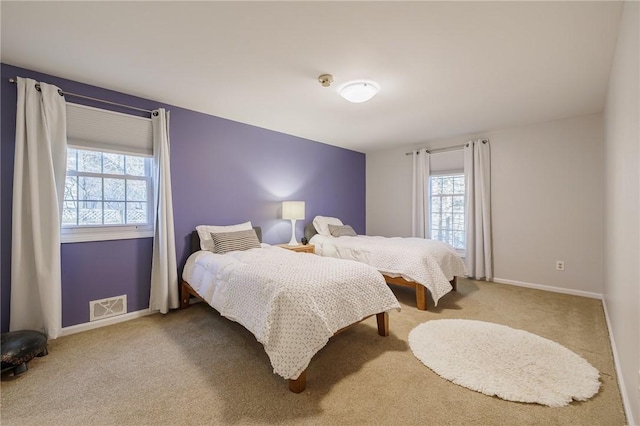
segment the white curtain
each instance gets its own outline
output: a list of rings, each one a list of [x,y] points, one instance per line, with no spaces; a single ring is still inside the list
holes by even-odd
[[[490,146],[488,140],[474,140],[467,143],[464,149],[464,164],[466,200],[465,204],[466,218],[466,259],[468,274],[471,278],[493,280],[492,260],[491,203],[491,193]]]
[[[169,113],[161,108],[153,112],[152,117],[155,195],[154,230],[153,255],[151,277],[151,286],[149,306],[149,310],[159,310],[162,314],[166,313],[171,309],[179,308],[179,301],[175,243],[170,170],[169,123]]]
[[[61,270],[60,237],[61,216],[66,170],[66,114],[65,101],[59,88],[55,86],[17,77],[17,107],[12,216],[12,237],[10,330],[32,329],[45,332],[51,340],[57,338],[61,331]]]
[[[412,200],[412,233],[413,237],[426,238],[430,238],[430,219],[429,200],[430,196],[429,192],[430,162],[430,155],[425,148],[413,152],[413,183],[412,187],[413,191]]]

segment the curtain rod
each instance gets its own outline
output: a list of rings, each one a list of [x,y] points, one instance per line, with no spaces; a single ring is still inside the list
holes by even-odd
[[[74,93],[64,91],[60,93],[60,94],[94,101],[112,105],[130,109],[139,111],[151,114],[155,113],[151,110],[149,110],[133,106],[118,103],[101,99],[91,97]],[[15,78],[10,78],[7,80],[11,83],[17,83],[17,77]],[[38,91],[39,89],[39,84],[35,84]]]
[[[448,151],[457,150],[465,147],[468,144],[463,144],[454,146],[441,148],[433,149],[427,149],[427,153],[433,154],[432,153],[444,152]],[[414,151],[410,152],[405,153],[405,155],[412,155]]]

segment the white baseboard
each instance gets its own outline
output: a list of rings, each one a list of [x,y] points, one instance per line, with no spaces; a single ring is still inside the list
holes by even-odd
[[[627,392],[619,361],[618,353],[611,325],[607,308],[606,301],[602,301],[611,345],[619,388],[622,398],[628,425],[637,425],[633,418],[633,414],[630,408],[630,403],[629,396]]]
[[[579,296],[591,298],[602,300],[604,296],[600,293],[590,292],[585,291],[552,286],[524,282],[506,279],[498,278],[494,278],[493,281],[499,283],[513,285],[521,287],[531,288],[536,289],[553,292],[566,294]]]
[[[630,409],[629,397],[627,393],[619,362],[619,358],[611,326],[606,304],[604,299],[603,294],[563,288],[545,285],[529,283],[512,280],[498,278],[494,278],[493,281],[499,283],[560,293],[580,296],[602,300],[602,302],[612,350],[619,388],[623,401],[623,405],[627,419],[628,425],[637,425],[634,420],[633,415]]]
[[[159,312],[160,311],[151,311],[148,309],[141,310],[125,314],[107,318],[100,320],[84,323],[62,328],[60,336],[65,336],[90,330],[131,320]]]

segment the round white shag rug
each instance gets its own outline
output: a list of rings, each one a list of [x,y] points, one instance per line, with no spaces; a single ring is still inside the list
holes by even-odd
[[[542,404],[552,407],[566,406],[573,400],[584,401],[596,394],[600,388],[599,372],[583,358],[560,344],[529,332],[491,323],[473,320],[444,319],[428,321],[414,328],[409,334],[409,344],[415,356],[425,365],[442,377],[457,384],[482,393],[511,401]]]

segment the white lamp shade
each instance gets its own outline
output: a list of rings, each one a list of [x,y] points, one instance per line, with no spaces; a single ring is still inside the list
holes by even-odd
[[[339,88],[338,91],[341,96],[347,100],[354,103],[360,103],[368,101],[376,95],[380,89],[379,85],[375,82],[367,80],[362,80],[360,81],[354,81],[346,83]]]
[[[292,220],[301,220],[305,218],[305,201],[284,201],[282,204],[282,218]]]

